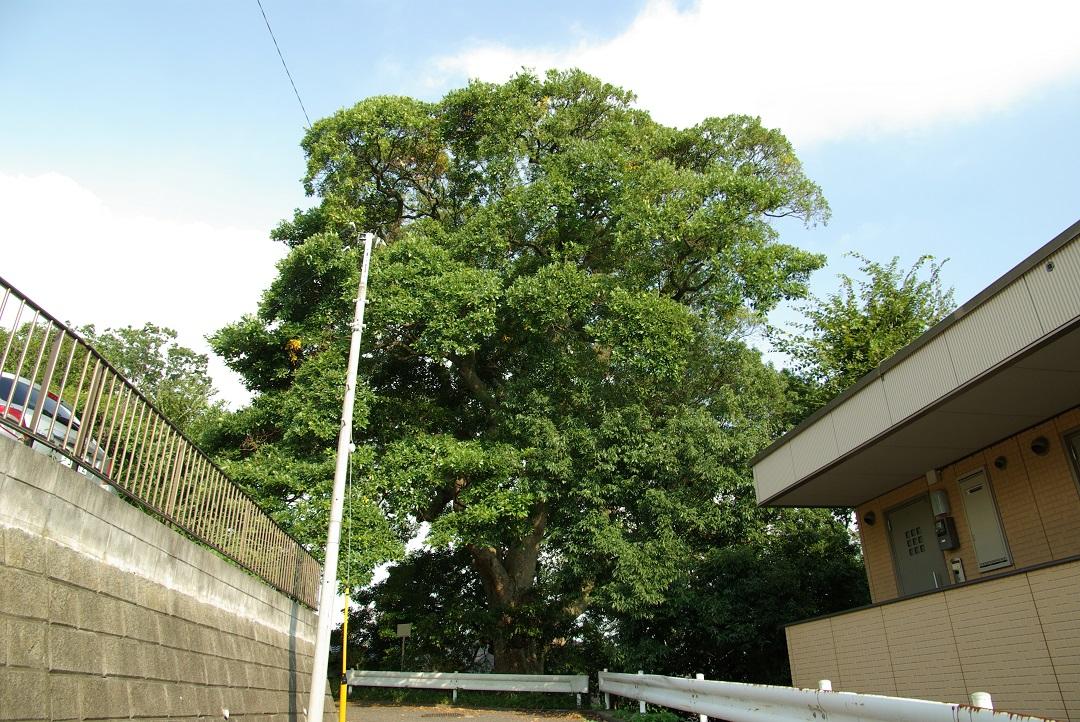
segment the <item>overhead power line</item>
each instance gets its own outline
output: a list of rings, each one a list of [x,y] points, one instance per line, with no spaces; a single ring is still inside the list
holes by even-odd
[[[267,28],[269,32],[282,64],[305,118],[309,131],[311,126],[311,122],[303,103],[293,78],[284,58],[265,11],[260,0],[256,0]]]

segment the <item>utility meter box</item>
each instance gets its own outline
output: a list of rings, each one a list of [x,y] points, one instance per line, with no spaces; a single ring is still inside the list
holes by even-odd
[[[956,529],[953,517],[949,516],[942,516],[935,519],[934,526],[939,550],[944,551],[956,549],[959,546]]]

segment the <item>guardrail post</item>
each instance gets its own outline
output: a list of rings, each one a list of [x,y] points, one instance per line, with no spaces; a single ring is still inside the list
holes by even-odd
[[[604,698],[605,710],[611,710],[610,699],[610,694],[605,691],[604,694]],[[603,672],[606,673],[608,672],[608,668],[604,668]]]
[[[832,691],[832,685],[831,680],[826,679],[818,680],[818,691]]]
[[[646,703],[642,698],[639,702],[639,714],[646,715]],[[644,674],[643,670],[639,670],[637,673],[639,676]]]
[[[970,694],[970,702],[971,706],[990,710],[994,710],[992,699],[990,693],[986,692],[974,692]]]
[[[457,702],[457,698],[458,690],[456,687],[452,689],[452,702],[455,703]]]
[[[708,716],[702,713],[699,717],[699,722],[708,722]],[[704,673],[697,673],[694,677],[698,680],[704,680]]]

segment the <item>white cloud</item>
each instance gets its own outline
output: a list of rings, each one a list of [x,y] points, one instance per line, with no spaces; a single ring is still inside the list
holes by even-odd
[[[76,326],[92,323],[99,328],[142,324],[147,321],[177,329],[180,343],[209,354],[204,336],[256,309],[260,293],[275,277],[275,262],[284,255],[284,248],[269,241],[265,230],[216,226],[200,222],[150,217],[119,212],[74,179],[55,173],[30,176],[0,173],[0,216],[3,220],[3,277],[53,315]],[[211,372],[223,398],[235,405],[249,398],[236,376],[211,355]]]
[[[768,125],[783,129],[797,143],[812,143],[846,136],[916,129],[944,120],[961,120],[1011,105],[1027,95],[1080,72],[1080,44],[1075,41],[1075,28],[1080,26],[1080,3],[1044,0],[1022,3],[922,0],[896,4],[855,0],[816,3],[803,0],[760,0],[754,3],[707,0],[682,11],[670,0],[651,0],[625,31],[609,40],[579,42],[570,47],[514,48],[493,44],[479,44],[438,60],[432,82],[443,83],[465,77],[501,81],[524,66],[536,69],[578,67],[638,93],[640,104],[662,122],[686,127],[707,116],[740,113],[760,115]]]

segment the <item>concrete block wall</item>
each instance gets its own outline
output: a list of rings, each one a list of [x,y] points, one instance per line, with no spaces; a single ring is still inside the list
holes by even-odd
[[[819,679],[831,679],[835,690],[965,703],[973,691],[991,692],[996,709],[1060,720],[1080,721],[1080,561],[1068,561],[1017,574],[896,601],[787,627],[786,632],[794,686],[815,687]]]
[[[304,721],[317,621],[314,613],[203,548],[186,539],[97,484],[16,442],[0,437],[0,720],[224,719],[248,721]],[[336,708],[327,690],[325,722],[337,719]]]

